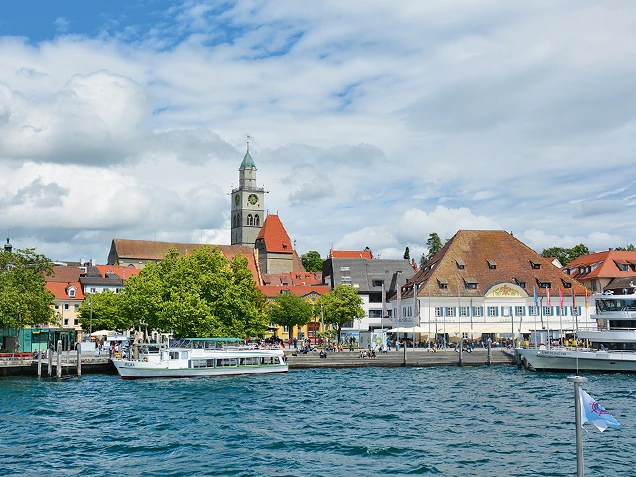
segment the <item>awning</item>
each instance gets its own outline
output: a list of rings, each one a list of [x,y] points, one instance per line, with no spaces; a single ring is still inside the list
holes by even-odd
[[[95,331],[91,333],[91,336],[107,336],[115,333],[114,331],[110,330],[98,330],[100,331]]]

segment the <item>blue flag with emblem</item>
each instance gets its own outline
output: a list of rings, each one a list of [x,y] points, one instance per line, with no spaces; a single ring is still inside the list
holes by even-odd
[[[610,426],[616,429],[620,429],[620,423],[612,416],[610,412],[604,409],[601,405],[582,389],[580,389],[581,409],[581,425],[588,421],[595,425],[600,432],[605,431]]]

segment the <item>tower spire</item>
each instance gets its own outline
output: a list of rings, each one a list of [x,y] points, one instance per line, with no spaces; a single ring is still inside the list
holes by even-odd
[[[5,253],[6,252],[11,253],[12,251],[13,246],[10,243],[10,235],[8,230],[7,232],[7,238],[6,243],[4,246]]]

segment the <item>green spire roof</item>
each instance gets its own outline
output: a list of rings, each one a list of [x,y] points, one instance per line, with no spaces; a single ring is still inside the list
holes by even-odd
[[[254,168],[256,167],[252,157],[251,156],[249,152],[249,145],[240,167],[243,168]]]

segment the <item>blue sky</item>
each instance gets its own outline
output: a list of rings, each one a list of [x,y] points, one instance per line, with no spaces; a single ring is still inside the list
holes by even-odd
[[[309,4],[292,0],[176,1],[5,2],[0,8],[0,230],[9,230],[17,247],[34,246],[54,259],[106,258],[113,237],[229,244],[229,191],[236,186],[247,135],[253,137],[251,150],[258,169],[258,179],[269,191],[265,207],[280,216],[299,252],[371,247],[382,258],[400,257],[407,245],[419,257],[431,231],[449,239],[458,229],[506,229],[536,250],[585,243],[594,251],[636,242],[636,228],[629,221],[636,203],[636,188],[632,180],[636,147],[636,32],[636,5],[627,1],[510,2],[506,1],[323,1]]]

